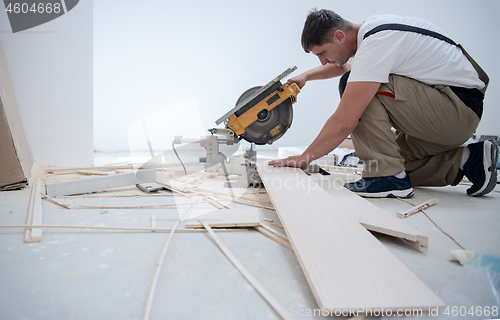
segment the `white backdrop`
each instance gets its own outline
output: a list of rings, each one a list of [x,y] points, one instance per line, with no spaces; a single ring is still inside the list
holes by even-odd
[[[36,27],[13,34],[5,9],[0,9],[0,34],[26,136],[35,161],[42,165],[77,166],[89,166],[93,164],[93,85],[93,59],[93,0],[82,0],[70,11],[58,18]]]
[[[146,143],[131,143],[142,118],[156,118],[146,127],[155,149],[168,150],[174,135],[197,137],[216,125],[215,121],[233,106],[240,95],[248,88],[266,83],[289,67],[298,66],[294,75],[319,65],[318,59],[311,54],[305,54],[300,45],[300,35],[306,15],[312,7],[332,9],[353,23],[361,23],[368,15],[389,13],[418,16],[435,23],[451,35],[455,41],[462,44],[491,77],[490,87],[485,100],[485,113],[477,134],[500,135],[498,120],[500,116],[500,92],[499,87],[500,69],[496,56],[500,49],[497,33],[500,28],[500,1],[441,0],[401,1],[397,0],[307,1],[290,0],[286,1],[256,0],[252,1],[167,1],[159,0],[139,1],[108,0],[94,2],[94,146],[96,151],[126,151],[132,149],[147,149]],[[292,126],[285,136],[265,149],[275,149],[280,146],[306,146],[314,139],[326,120],[335,110],[339,101],[337,87],[338,79],[310,82],[303,88],[294,107],[294,118]],[[180,109],[186,116],[164,111],[173,108]]]

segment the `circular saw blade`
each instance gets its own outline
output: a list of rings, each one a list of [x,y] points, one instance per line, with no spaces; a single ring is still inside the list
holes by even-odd
[[[288,129],[292,123],[293,113],[292,103],[290,99],[287,99],[270,111],[264,110],[257,116],[260,118],[245,129],[245,133],[240,136],[248,142],[252,142],[258,145],[271,144],[282,136]],[[238,104],[245,99],[261,88],[262,87],[255,87],[248,90],[241,95],[236,104]]]

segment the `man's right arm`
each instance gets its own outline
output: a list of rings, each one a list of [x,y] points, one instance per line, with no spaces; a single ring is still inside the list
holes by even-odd
[[[349,64],[345,64],[341,66],[334,64],[325,64],[309,70],[295,77],[291,78],[287,81],[287,84],[296,83],[301,89],[305,85],[307,81],[314,80],[319,80],[328,79],[340,76],[351,69]]]

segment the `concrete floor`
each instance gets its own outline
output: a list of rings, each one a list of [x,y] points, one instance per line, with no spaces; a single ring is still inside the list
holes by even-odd
[[[0,319],[140,319],[154,270],[168,233],[108,231],[95,231],[75,229],[44,229],[42,243],[23,244],[24,229],[0,229]],[[417,213],[404,221],[429,237],[429,251],[421,254],[399,239],[379,234],[375,236],[413,272],[448,304],[450,312],[474,306],[474,310],[497,307],[499,303],[490,286],[484,267],[464,266],[449,260],[449,250],[461,249],[456,242],[477,254],[500,256],[500,188],[481,199],[465,196],[466,184],[455,187],[433,188],[416,188],[414,198],[407,200],[415,205],[432,198],[438,198],[440,203],[424,211],[428,214]],[[177,233],[172,237],[158,281],[150,319],[278,319],[280,318],[233,266],[206,233]],[[254,230],[244,232],[218,232],[219,236],[228,248],[281,305],[290,312],[294,319],[318,319],[323,317],[298,314],[318,308],[294,253]],[[129,226],[150,227],[150,214],[156,214],[159,227],[169,228],[173,226],[180,213],[173,206],[156,209],[66,209],[43,200],[43,224],[107,226]],[[180,203],[180,198],[171,196],[165,191],[162,197],[110,197],[119,194],[141,194],[134,186],[92,198],[81,197],[59,198],[59,202],[74,205],[111,206],[130,206]],[[25,224],[31,189],[0,193],[0,225]],[[412,206],[408,202],[392,199],[374,199],[370,201],[393,215]],[[448,316],[443,308],[437,316],[425,316],[419,318],[440,319],[500,318],[498,314],[475,316]],[[96,165],[125,161],[127,154],[97,154]],[[261,210],[261,217],[279,221],[274,211]],[[210,188],[217,188],[223,184],[223,176],[210,181]],[[457,241],[455,242],[436,227],[430,219]],[[197,210],[207,209],[208,204],[199,204]],[[175,168],[177,176],[182,168]]]

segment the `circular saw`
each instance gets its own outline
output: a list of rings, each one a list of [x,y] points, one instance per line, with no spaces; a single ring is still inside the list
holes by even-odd
[[[294,82],[291,85],[283,84],[279,81],[296,70],[296,66],[288,69],[280,75],[264,86],[253,87],[249,89],[241,95],[237,102],[235,107],[216,121],[216,125],[224,122],[227,128],[233,131],[235,135],[239,138],[258,145],[271,144],[282,136],[288,129],[291,125],[293,116],[292,104],[296,102],[296,97],[300,90],[298,86]]]

